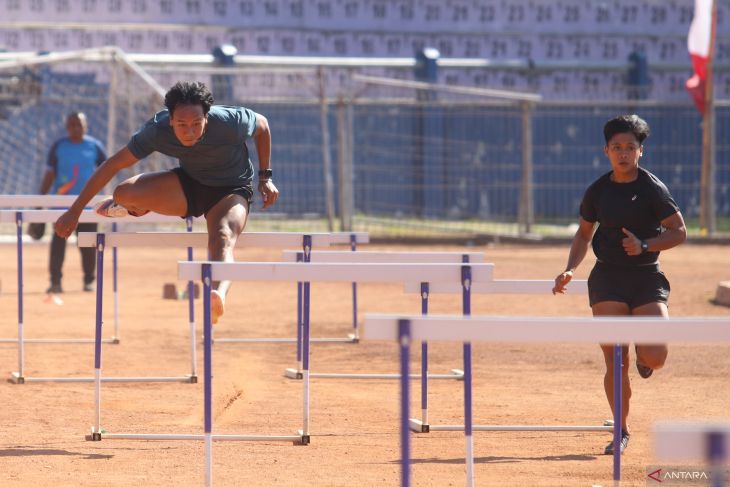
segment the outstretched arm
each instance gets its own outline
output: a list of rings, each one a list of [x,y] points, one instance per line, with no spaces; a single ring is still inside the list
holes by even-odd
[[[553,294],[560,293],[565,293],[565,288],[572,278],[575,270],[585,257],[587,253],[588,247],[592,239],[596,224],[580,218],[579,223],[579,227],[575,235],[570,248],[569,256],[565,271],[556,277],[553,289]]]
[[[92,198],[121,170],[135,164],[139,160],[125,147],[124,147],[98,167],[89,179],[79,195],[69,209],[56,221],[55,228],[56,233],[62,238],[66,238],[73,232],[77,225],[80,214]]]

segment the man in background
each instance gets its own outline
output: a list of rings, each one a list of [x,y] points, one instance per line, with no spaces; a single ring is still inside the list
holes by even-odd
[[[61,194],[78,195],[96,169],[107,157],[100,141],[87,134],[87,118],[83,112],[71,112],[66,119],[66,128],[68,135],[57,140],[49,151],[46,169],[40,188],[40,194]],[[47,293],[57,294],[64,292],[61,284],[63,263],[65,257],[66,239],[60,237],[54,233],[51,241],[49,262],[50,284]],[[93,283],[95,279],[95,248],[80,248],[83,273],[83,290],[89,292],[94,290]],[[97,232],[96,223],[83,223],[78,225],[76,232]]]

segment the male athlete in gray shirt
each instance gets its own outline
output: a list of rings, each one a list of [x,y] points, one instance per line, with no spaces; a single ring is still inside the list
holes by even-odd
[[[198,82],[179,82],[165,94],[165,110],[159,112],[134,135],[128,145],[103,163],[93,174],[70,209],[56,221],[55,230],[60,237],[67,238],[76,228],[82,209],[119,171],[133,165],[143,158],[156,151],[179,159],[180,167],[167,171],[139,174],[123,182],[115,188],[113,197],[99,204],[97,212],[105,216],[142,215],[150,211],[160,214],[185,217],[205,215],[208,233],[208,248],[211,261],[233,261],[233,251],[238,237],[245,227],[253,193],[252,187],[253,169],[246,144],[247,138],[253,138],[259,158],[258,187],[266,208],[275,203],[279,193],[273,182],[270,164],[271,138],[267,118],[243,107],[213,106],[213,97],[205,85]],[[230,286],[230,281],[213,282],[212,303],[212,317],[215,324],[224,311],[225,297]]]

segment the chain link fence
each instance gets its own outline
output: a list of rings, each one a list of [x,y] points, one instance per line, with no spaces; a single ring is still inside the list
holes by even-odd
[[[418,238],[569,235],[577,222],[578,206],[587,185],[611,168],[603,153],[602,125],[610,118],[621,113],[637,113],[649,122],[653,133],[646,143],[642,165],[659,176],[670,187],[691,226],[698,217],[702,121],[688,97],[687,103],[646,100],[543,101],[523,93],[482,90],[455,85],[423,85],[415,81],[412,69],[358,66],[257,65],[224,67],[159,61],[141,68],[127,60],[122,52],[112,49],[74,59],[42,61],[0,70],[0,194],[37,194],[48,150],[56,138],[65,135],[64,118],[71,111],[85,111],[89,120],[89,133],[105,143],[110,154],[124,146],[134,132],[162,106],[163,92],[178,80],[193,79],[209,84],[218,103],[246,106],[268,117],[273,137],[272,165],[281,197],[275,208],[260,213],[260,202],[255,203],[250,230],[367,230],[375,237]],[[730,231],[730,147],[721,134],[730,133],[730,102],[716,102],[716,213],[719,231]],[[164,170],[176,166],[176,161],[156,153],[116,177],[116,183],[138,172]],[[250,144],[252,159],[256,160],[254,144]]]

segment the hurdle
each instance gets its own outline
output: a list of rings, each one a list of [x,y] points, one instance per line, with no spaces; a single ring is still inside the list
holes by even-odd
[[[113,232],[109,234],[101,232],[79,232],[78,245],[82,247],[97,247],[97,268],[103,268],[105,246],[110,246],[114,249],[120,246],[131,247],[187,247],[189,260],[192,260],[192,248],[207,248],[208,240],[208,232],[191,232],[190,224],[187,232]],[[240,235],[237,241],[237,247],[291,246],[298,242],[305,246],[308,252],[312,245],[322,246],[330,244],[338,238],[325,233],[320,234],[248,232]],[[131,382],[148,381],[161,382],[197,382],[195,337],[196,337],[192,288],[194,283],[189,279],[188,284],[191,371],[189,375],[173,377],[157,377],[152,380],[148,378],[102,378],[106,382],[118,381]],[[97,288],[97,314],[103,307],[103,280],[100,273]],[[95,378],[84,378],[83,382],[92,382]],[[103,237],[100,244],[99,236]]]
[[[52,377],[27,377],[24,373],[24,362],[25,354],[24,347],[26,343],[45,344],[63,344],[94,343],[94,339],[75,338],[69,339],[40,338],[28,339],[24,337],[23,262],[23,223],[54,223],[66,210],[0,210],[0,222],[16,224],[17,275],[18,285],[18,337],[14,339],[0,339],[0,342],[18,343],[18,371],[11,373],[11,382],[22,385],[26,382],[89,382],[94,379]],[[114,288],[115,310],[114,321],[115,325],[113,337],[104,340],[105,343],[118,344],[120,339],[118,305],[117,272],[116,257],[115,253],[114,270]],[[122,220],[130,222],[150,223],[179,222],[181,218],[159,215],[150,213],[141,217],[127,217],[114,220]],[[109,223],[109,218],[101,216],[91,211],[83,211],[79,218],[79,223]],[[37,201],[29,197],[21,200],[19,196],[15,201],[22,202]],[[61,196],[55,196],[50,201],[60,200]],[[191,228],[190,221],[187,228]]]
[[[76,199],[78,195],[12,195],[2,194],[0,197],[0,209],[35,209],[55,207],[70,207]],[[51,339],[25,339],[26,343],[93,343],[92,339],[69,340]],[[88,203],[87,208],[107,197],[103,195],[97,195]],[[0,338],[0,343],[12,343],[17,341],[17,338]],[[108,343],[118,343],[114,339],[110,339]],[[32,223],[46,223],[44,222],[29,222]]]
[[[730,464],[730,422],[686,422],[658,422],[654,427],[654,449],[656,456],[660,461],[675,462],[691,461],[692,462],[701,461],[709,467],[710,475],[704,478],[710,481],[713,487],[725,486],[727,480],[725,466]],[[655,475],[654,479],[660,482],[664,480],[662,475],[661,470],[650,473]]]
[[[224,337],[214,338],[214,343],[297,343],[296,362],[301,365],[301,318],[303,287],[303,283],[297,282],[297,338],[268,338],[264,337],[260,338]],[[369,244],[369,235],[365,232],[330,232],[330,245],[349,244],[353,253],[356,249],[358,244]],[[310,338],[310,343],[357,343],[359,339],[357,327],[357,316],[355,311],[353,322],[353,332],[345,337],[322,337]],[[314,252],[322,252],[310,249],[309,254],[305,250],[299,251],[284,251],[284,254],[288,256],[290,252],[292,257],[291,261],[298,262],[309,262]],[[352,282],[352,291],[353,309],[356,309],[357,297],[357,284]]]
[[[520,280],[496,279],[488,283],[476,283],[471,286],[470,293],[463,296],[463,315],[468,317],[471,313],[471,294],[490,294],[551,295],[554,284],[554,280]],[[612,426],[609,421],[604,421],[602,425],[473,425],[473,431],[551,431],[555,432],[574,431],[591,432],[612,431]],[[464,431],[464,425],[435,425],[429,423],[427,361],[423,361],[421,379],[421,419],[411,418],[410,423],[411,430],[418,433],[427,433],[433,431]],[[405,293],[420,293],[426,297],[422,298],[428,300],[428,294],[456,294],[463,293],[462,287],[449,283],[438,283],[427,288],[415,283],[409,283],[405,285]],[[571,280],[569,290],[570,294],[587,294],[587,280]]]
[[[118,232],[114,233],[94,232],[79,232],[78,245],[84,247],[95,246],[97,250],[97,267],[103,269],[104,252],[106,247],[157,247],[172,248],[176,247],[199,248],[207,248],[208,238],[207,232]],[[243,232],[237,240],[237,247],[274,247],[285,248],[301,244],[307,254],[315,247],[327,246],[343,241],[344,235],[324,233],[268,232]],[[95,406],[97,413],[96,429],[92,429],[91,439],[97,441],[102,439],[100,424],[101,404],[100,382],[153,382],[151,378],[101,378],[101,345],[103,298],[103,275],[99,273],[96,300],[95,374],[93,378],[83,378],[83,382],[94,382],[97,388]],[[191,304],[190,318],[191,374],[180,377],[156,377],[154,382],[197,382],[195,346],[196,327]],[[137,439],[140,435],[119,433],[109,434],[104,433],[103,438],[128,439]],[[155,439],[161,435],[143,435],[141,439]],[[188,280],[189,290],[192,285],[192,280]],[[361,235],[360,239],[365,239],[367,235]]]
[[[480,252],[412,252],[370,251],[348,252],[323,250],[325,251],[313,251],[309,261],[316,262],[347,263],[484,263],[484,254]],[[347,379],[399,379],[399,374],[329,373],[310,373],[310,378]],[[459,369],[453,369],[447,374],[428,374],[429,379],[455,379],[460,380],[463,376],[463,371]],[[356,290],[357,283],[353,283],[353,316],[355,336],[359,338],[357,324],[357,311]],[[294,379],[302,379],[301,368],[301,361],[298,356],[298,369],[289,368],[285,370],[285,376]],[[285,262],[301,260],[301,251],[284,251],[282,255]],[[425,341],[422,345],[422,369],[427,371],[428,353],[428,345]],[[422,293],[422,312],[427,315],[428,297],[428,292]],[[420,378],[414,374],[413,379]],[[424,287],[428,287],[426,282]],[[462,285],[457,285],[461,289]]]
[[[621,358],[621,343],[650,344],[660,342],[689,342],[730,341],[730,318],[671,318],[649,317],[615,318],[610,317],[590,318],[530,317],[508,318],[502,317],[412,316],[368,315],[365,321],[364,339],[397,341],[400,354],[401,380],[400,385],[401,483],[403,487],[410,487],[410,432],[409,419],[410,381],[402,379],[409,374],[410,343],[414,340],[447,341],[464,341],[464,403],[466,466],[466,486],[474,486],[474,460],[472,426],[472,382],[470,345],[472,341],[538,343],[614,343],[614,371],[613,480],[620,481],[621,474],[621,423],[620,408],[622,403]]]
[[[260,281],[275,282],[287,281],[304,282],[303,331],[303,429],[299,431],[302,443],[310,441],[309,420],[309,409],[310,393],[309,388],[310,342],[309,338],[310,320],[309,298],[311,282],[397,282],[402,283],[414,281],[423,282],[460,282],[465,268],[470,270],[470,275],[474,282],[487,282],[491,280],[493,266],[489,264],[420,264],[306,263],[180,262],[178,266],[180,279],[202,279],[205,296],[204,330],[207,336],[210,329],[210,281],[215,280]],[[206,459],[206,479],[212,478],[212,443],[211,398],[212,394],[210,344],[205,345],[205,407],[204,432]],[[101,438],[101,427],[98,420],[91,436]],[[157,435],[157,439],[177,439],[166,435],[161,437]],[[409,382],[411,376],[407,374],[400,379]],[[101,348],[99,343],[96,348],[100,354]],[[292,437],[284,436],[288,441]]]

